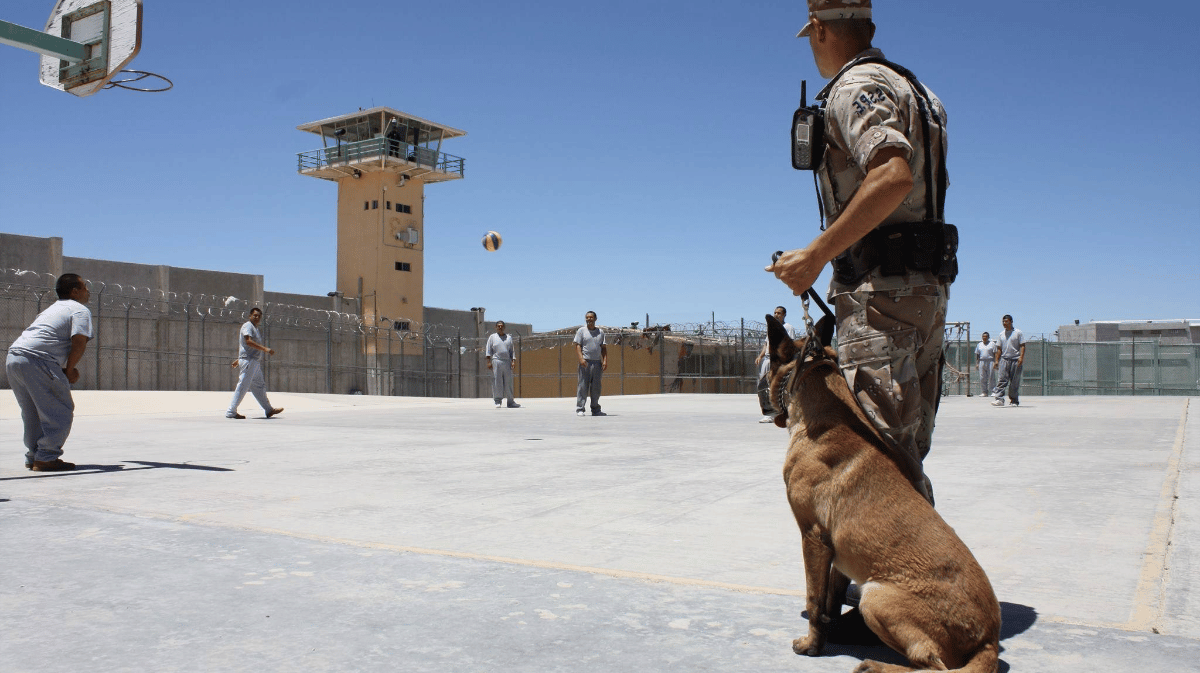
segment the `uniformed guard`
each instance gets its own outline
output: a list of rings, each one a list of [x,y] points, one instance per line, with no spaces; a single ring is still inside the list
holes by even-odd
[[[786,252],[767,269],[799,295],[813,284],[827,262],[835,269],[828,296],[836,311],[839,364],[860,405],[891,445],[917,490],[933,503],[932,488],[921,465],[929,450],[944,366],[944,328],[949,286],[957,272],[957,229],[945,223],[942,211],[948,179],[946,169],[946,113],[939,99],[908,70],[885,59],[883,53],[871,45],[875,30],[869,0],[808,0],[809,20],[796,37],[808,37],[818,71],[831,82],[816,96],[823,113],[824,148],[816,147],[812,159],[817,180],[822,232],[806,247]]]

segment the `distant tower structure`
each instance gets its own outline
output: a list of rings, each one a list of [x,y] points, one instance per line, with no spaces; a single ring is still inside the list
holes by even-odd
[[[404,353],[404,334],[420,329],[423,316],[424,185],[463,178],[465,159],[441,152],[443,140],[467,135],[462,131],[383,106],[300,125],[296,128],[321,136],[322,148],[298,154],[298,173],[338,183],[336,289],[346,298],[359,298],[363,322],[372,327],[391,327],[401,338],[394,343],[390,337],[365,340],[364,349],[372,367],[390,367],[391,353]],[[387,366],[376,358],[386,352],[389,357]]]
[[[336,289],[346,297],[360,297],[364,321],[374,325],[385,318],[399,324],[397,328],[418,329],[423,317],[424,184],[460,179],[464,176],[464,159],[441,152],[442,141],[466,135],[465,132],[386,107],[378,107],[302,125],[297,128],[321,136],[323,148],[298,154],[298,172],[338,183]]]

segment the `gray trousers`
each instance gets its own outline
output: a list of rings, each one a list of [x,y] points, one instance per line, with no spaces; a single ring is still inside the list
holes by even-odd
[[[272,407],[266,394],[266,384],[262,369],[262,364],[260,359],[249,360],[245,359],[239,359],[239,380],[225,417],[234,417],[237,413],[237,409],[247,392],[252,394],[265,412],[270,412]]]
[[[515,404],[514,397],[513,371],[511,361],[493,357],[491,361],[493,377],[493,399],[496,404],[500,404],[502,399],[507,397],[507,405],[511,407]]]
[[[590,394],[590,407],[592,414],[601,411],[599,400],[601,394],[602,360],[587,360],[587,365],[578,366],[577,411],[583,411],[585,402]]]
[[[23,424],[23,443],[27,450],[25,456],[27,463],[52,461],[61,457],[63,453],[62,448],[70,433],[73,421],[74,405],[69,382],[57,363],[9,352],[6,359],[6,372],[9,383],[20,407]]]
[[[1002,400],[1007,392],[1009,398],[1012,403],[1019,403],[1019,395],[1023,366],[1015,359],[1001,359],[999,367],[999,380],[994,391],[995,400]]]
[[[996,374],[997,370],[994,366],[994,360],[989,360],[985,361],[981,361],[978,366],[981,388],[981,396],[990,396],[993,392],[996,381]]]

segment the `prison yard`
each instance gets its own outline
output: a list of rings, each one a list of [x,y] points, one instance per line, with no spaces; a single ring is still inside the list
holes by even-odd
[[[0,465],[0,607],[17,625],[0,642],[3,670],[17,672],[152,670],[159,671],[849,671],[864,658],[901,661],[885,648],[835,645],[815,660],[792,654],[791,640],[805,632],[801,546],[779,476],[788,433],[758,420],[753,394],[668,393],[604,397],[605,417],[575,417],[570,398],[523,398],[521,409],[494,409],[489,399],[271,392],[284,415],[235,421],[222,418],[229,391],[79,391],[75,393],[78,416],[64,458],[79,463],[75,473],[31,473],[21,466],[20,423],[12,395],[0,395],[0,434],[9,450]],[[978,558],[995,588],[1003,612],[1001,671],[1189,671],[1200,654],[1200,567],[1195,562],[1200,531],[1195,397],[1028,396],[1019,408],[996,409],[976,396],[944,397],[927,466],[942,514]],[[66,646],[45,650],[45,633]]]

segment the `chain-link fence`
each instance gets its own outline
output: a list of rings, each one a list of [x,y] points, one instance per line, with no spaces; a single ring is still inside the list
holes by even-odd
[[[270,391],[447,397],[491,397],[491,378],[484,356],[486,337],[463,336],[460,329],[428,324],[415,331],[365,325],[358,315],[267,302],[260,328],[264,341],[277,351],[264,364]],[[248,301],[210,295],[179,294],[111,283],[91,282],[94,336],[80,365],[81,379],[76,388],[106,390],[231,390],[236,385],[238,332],[251,307]],[[609,366],[604,376],[604,395],[667,393],[747,394],[756,392],[756,359],[762,348],[766,327],[761,321],[678,323],[643,328],[606,328]],[[1200,345],[1163,345],[1158,342],[1073,343],[1030,341],[1027,345],[1021,395],[1200,395]],[[513,383],[517,397],[573,397],[577,383],[577,363],[572,330],[515,337],[519,357]],[[38,314],[55,301],[52,275],[0,269],[0,345],[5,349]],[[980,394],[973,341],[963,323],[947,329],[943,395]],[[0,388],[9,385],[0,369]]]

